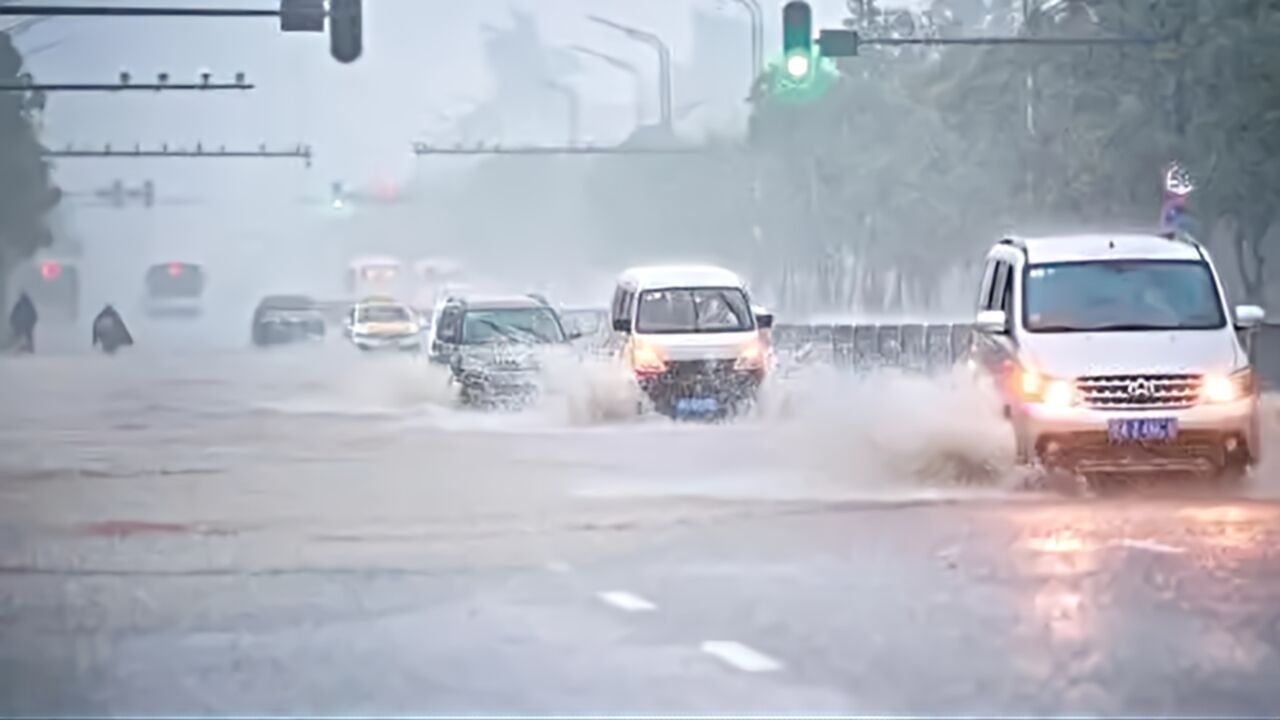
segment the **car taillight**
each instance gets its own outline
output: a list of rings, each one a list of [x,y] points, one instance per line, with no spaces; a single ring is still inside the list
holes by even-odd
[[[41,274],[44,280],[51,282],[55,281],[61,277],[63,269],[61,263],[55,262],[46,262],[41,265]]]
[[[178,277],[182,275],[184,271],[184,269],[181,263],[171,263],[168,267],[168,274],[172,277]]]

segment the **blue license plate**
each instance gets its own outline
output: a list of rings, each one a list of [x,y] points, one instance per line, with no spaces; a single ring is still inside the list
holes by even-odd
[[[1108,421],[1108,433],[1110,441],[1121,443],[1159,442],[1168,442],[1176,439],[1178,430],[1177,420],[1173,418],[1146,418],[1142,419],[1113,419]]]
[[[676,405],[676,410],[678,414],[709,414],[718,411],[718,401],[714,398],[682,398],[677,400]]]

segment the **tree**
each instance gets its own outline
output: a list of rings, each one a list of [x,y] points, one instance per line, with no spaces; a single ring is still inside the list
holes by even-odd
[[[805,243],[790,243],[804,264],[819,265],[850,254],[874,282],[858,304],[867,309],[902,309],[907,294],[901,286],[936,287],[939,273],[976,254],[1002,229],[1155,226],[1160,205],[1160,169],[1171,160],[1183,161],[1200,180],[1192,211],[1207,217],[1233,220],[1248,297],[1259,298],[1265,285],[1265,264],[1277,216],[1273,200],[1280,187],[1280,9],[1266,0],[1215,2],[1211,0],[1046,0],[1032,3],[1015,32],[1036,36],[1171,36],[1175,41],[1154,46],[866,48],[860,56],[842,60],[840,82],[818,102],[798,110],[763,96],[753,107],[754,146],[800,178],[802,166],[825,166],[821,203],[772,203],[783,228],[809,227]],[[988,28],[1006,25],[1010,2],[988,4],[988,17],[976,18],[973,3],[935,1],[930,12],[960,21],[946,32],[999,33]],[[840,292],[820,290],[825,302],[847,308]],[[886,293],[882,282],[897,283],[899,290]],[[889,308],[875,303],[889,297]]]
[[[7,279],[15,266],[52,242],[52,236],[46,223],[47,215],[61,200],[61,191],[51,183],[49,164],[43,158],[44,149],[38,140],[32,123],[29,99],[19,92],[0,93],[0,298],[7,298]],[[7,33],[0,32],[0,83],[10,85],[18,83],[23,71],[23,60]]]

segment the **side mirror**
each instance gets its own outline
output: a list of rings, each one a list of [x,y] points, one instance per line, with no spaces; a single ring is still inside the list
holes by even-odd
[[[614,331],[622,333],[629,333],[631,329],[629,320],[625,318],[615,318],[612,322],[612,327]]]
[[[983,310],[978,313],[975,322],[975,330],[982,333],[989,334],[1006,334],[1008,331],[1008,318],[1006,313],[1001,310]]]
[[[1235,308],[1236,322],[1236,327],[1240,329],[1250,329],[1258,327],[1264,322],[1266,314],[1264,308],[1254,305],[1240,305]]]
[[[770,313],[761,313],[756,315],[756,320],[758,328],[764,330],[768,330],[772,328],[774,323],[774,315]]]

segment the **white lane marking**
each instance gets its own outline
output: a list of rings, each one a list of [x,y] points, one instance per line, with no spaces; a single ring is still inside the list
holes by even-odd
[[[1188,551],[1184,548],[1177,547],[1165,544],[1152,540],[1125,538],[1113,544],[1120,546],[1166,554],[1182,554]]]
[[[731,641],[707,641],[702,643],[701,650],[744,672],[770,672],[782,669],[782,663],[743,644]]]
[[[604,602],[627,612],[643,612],[656,610],[656,605],[642,597],[625,591],[610,591],[598,593],[598,597]]]

